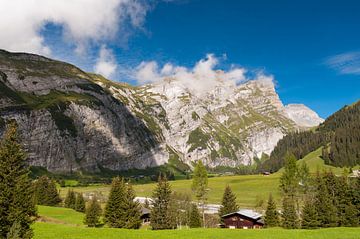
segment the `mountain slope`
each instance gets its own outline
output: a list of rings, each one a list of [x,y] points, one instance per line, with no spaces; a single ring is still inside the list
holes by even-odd
[[[29,164],[37,166],[41,166],[51,171],[63,172],[82,171],[100,171],[104,169],[119,170],[152,167],[170,162],[186,169],[184,163],[191,165],[193,161],[202,160],[210,167],[222,166],[235,166],[243,164],[252,164],[254,158],[270,153],[281,138],[288,133],[304,129],[318,124],[321,120],[316,114],[307,108],[294,112],[291,107],[284,107],[270,81],[256,80],[237,85],[222,79],[222,73],[218,72],[218,81],[212,88],[202,91],[190,88],[177,79],[169,78],[154,84],[134,87],[124,83],[113,82],[95,74],[86,73],[69,64],[30,54],[0,51],[0,135],[3,131],[6,121],[13,119],[17,121],[21,138],[29,157]]]
[[[306,155],[322,146],[323,147],[322,156],[326,164],[334,165],[339,167],[360,165],[360,101],[359,101],[349,106],[346,106],[326,119],[326,120],[315,129],[308,131],[289,134],[279,141],[270,156],[269,160],[265,161],[260,167],[261,170],[268,170],[275,171],[281,168],[284,163],[284,156],[288,150],[298,158],[302,158]]]
[[[142,168],[159,165],[167,161],[168,155],[163,152],[162,145],[141,120],[132,115],[121,101],[117,100],[96,84],[92,83],[91,77],[74,66],[35,55],[25,54],[16,54],[0,51],[0,114],[2,121],[14,119],[18,122],[20,136],[28,154],[30,164],[44,167],[51,171],[59,171],[68,172],[81,170],[88,171],[98,171],[104,168],[115,170],[122,170],[130,168]]]

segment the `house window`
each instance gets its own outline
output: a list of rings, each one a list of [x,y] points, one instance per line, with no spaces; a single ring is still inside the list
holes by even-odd
[[[237,221],[237,217],[233,217],[232,220],[233,221]]]

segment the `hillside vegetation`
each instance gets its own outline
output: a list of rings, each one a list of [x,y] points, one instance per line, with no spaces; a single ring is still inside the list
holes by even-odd
[[[291,133],[280,140],[275,148],[272,152],[269,159],[259,166],[259,170],[278,171],[284,164],[284,156],[288,151],[294,154],[299,159],[320,147],[324,147],[321,154],[326,164],[342,167],[346,166],[351,167],[360,164],[360,101],[349,106],[346,106],[326,119],[323,123],[316,128],[310,131]]]

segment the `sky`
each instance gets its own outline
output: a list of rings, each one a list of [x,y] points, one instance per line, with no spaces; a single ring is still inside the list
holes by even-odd
[[[74,0],[70,1],[58,0],[0,0],[0,48],[11,51],[31,52],[72,63],[89,72],[96,72],[116,81],[124,81],[134,85],[138,85],[155,82],[167,76],[174,76],[186,78],[188,82],[198,86],[211,83],[215,70],[222,69],[226,78],[238,84],[250,79],[265,78],[272,80],[283,103],[303,103],[325,118],[345,105],[360,100],[360,1],[353,0],[329,1],[301,0],[223,0]]]

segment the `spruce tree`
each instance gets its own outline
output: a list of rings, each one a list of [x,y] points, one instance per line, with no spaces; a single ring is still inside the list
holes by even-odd
[[[34,187],[34,195],[35,203],[39,205],[54,206],[58,205],[61,201],[55,182],[47,177],[48,176],[42,176],[33,183]]]
[[[96,198],[97,197],[93,197],[89,204],[86,208],[84,222],[88,227],[95,227],[100,224],[100,219],[102,212],[102,211],[101,207]]]
[[[201,221],[200,214],[198,208],[196,204],[192,204],[191,209],[190,217],[189,222],[189,227],[192,228],[197,228],[201,227]]]
[[[307,199],[305,201],[302,212],[302,218],[301,225],[303,229],[311,229],[318,228],[319,226],[319,222],[317,212],[316,205],[313,198],[309,195]]]
[[[126,221],[125,217],[126,199],[126,189],[124,180],[119,177],[117,177],[113,179],[111,188],[108,200],[105,207],[104,220],[106,224],[110,227],[117,228],[121,228],[125,227]]]
[[[279,226],[279,214],[277,210],[276,202],[275,202],[271,193],[270,193],[266,210],[264,220],[266,228],[267,227],[274,227]]]
[[[162,177],[160,174],[159,178],[158,183],[152,194],[153,201],[152,205],[153,205],[151,212],[150,224],[153,230],[171,229],[173,228],[171,220],[169,211],[170,207],[171,193],[171,189],[169,184],[166,178],[166,176]]]
[[[75,210],[79,212],[85,212],[86,207],[84,198],[82,194],[81,193],[77,193],[76,197]]]
[[[208,178],[207,171],[201,160],[199,160],[196,165],[194,169],[192,183],[192,189],[195,194],[196,197],[201,204],[202,206],[202,210],[203,224],[205,227],[205,217],[204,208],[207,198],[206,196],[208,191]]]
[[[228,184],[225,188],[222,200],[222,204],[220,209],[219,211],[219,215],[222,216],[226,214],[238,211],[238,207],[236,203],[236,196],[232,191],[229,185]]]
[[[126,186],[126,191],[125,206],[124,211],[125,215],[124,216],[125,224],[124,228],[129,229],[136,229],[140,228],[141,224],[142,223],[140,210],[141,210],[140,204],[136,201],[134,200],[135,198],[135,193],[130,183],[129,182]]]
[[[32,231],[30,226],[36,213],[33,197],[33,191],[32,184],[28,176],[29,170],[25,163],[26,156],[21,147],[18,140],[17,135],[16,123],[11,123],[8,126],[3,139],[0,143],[0,238],[6,238],[12,227],[16,224],[17,235],[23,239],[27,239],[32,237]]]
[[[298,185],[299,185],[298,174],[298,169],[296,163],[296,158],[293,154],[287,153],[285,157],[285,162],[284,171],[280,179],[280,188],[283,194],[287,196],[291,197],[294,199],[297,193]]]
[[[282,225],[283,227],[289,229],[293,229],[298,228],[298,215],[297,215],[295,202],[292,197],[286,197],[286,195],[283,199],[283,207],[282,220],[283,218]]]
[[[317,173],[316,181],[316,185],[315,204],[316,208],[320,227],[333,227],[337,226],[337,210],[333,203],[333,201],[332,197],[329,193],[328,189],[324,180],[321,175]]]
[[[68,190],[68,192],[64,202],[66,208],[70,208],[75,210],[76,208],[76,193],[72,190]]]

